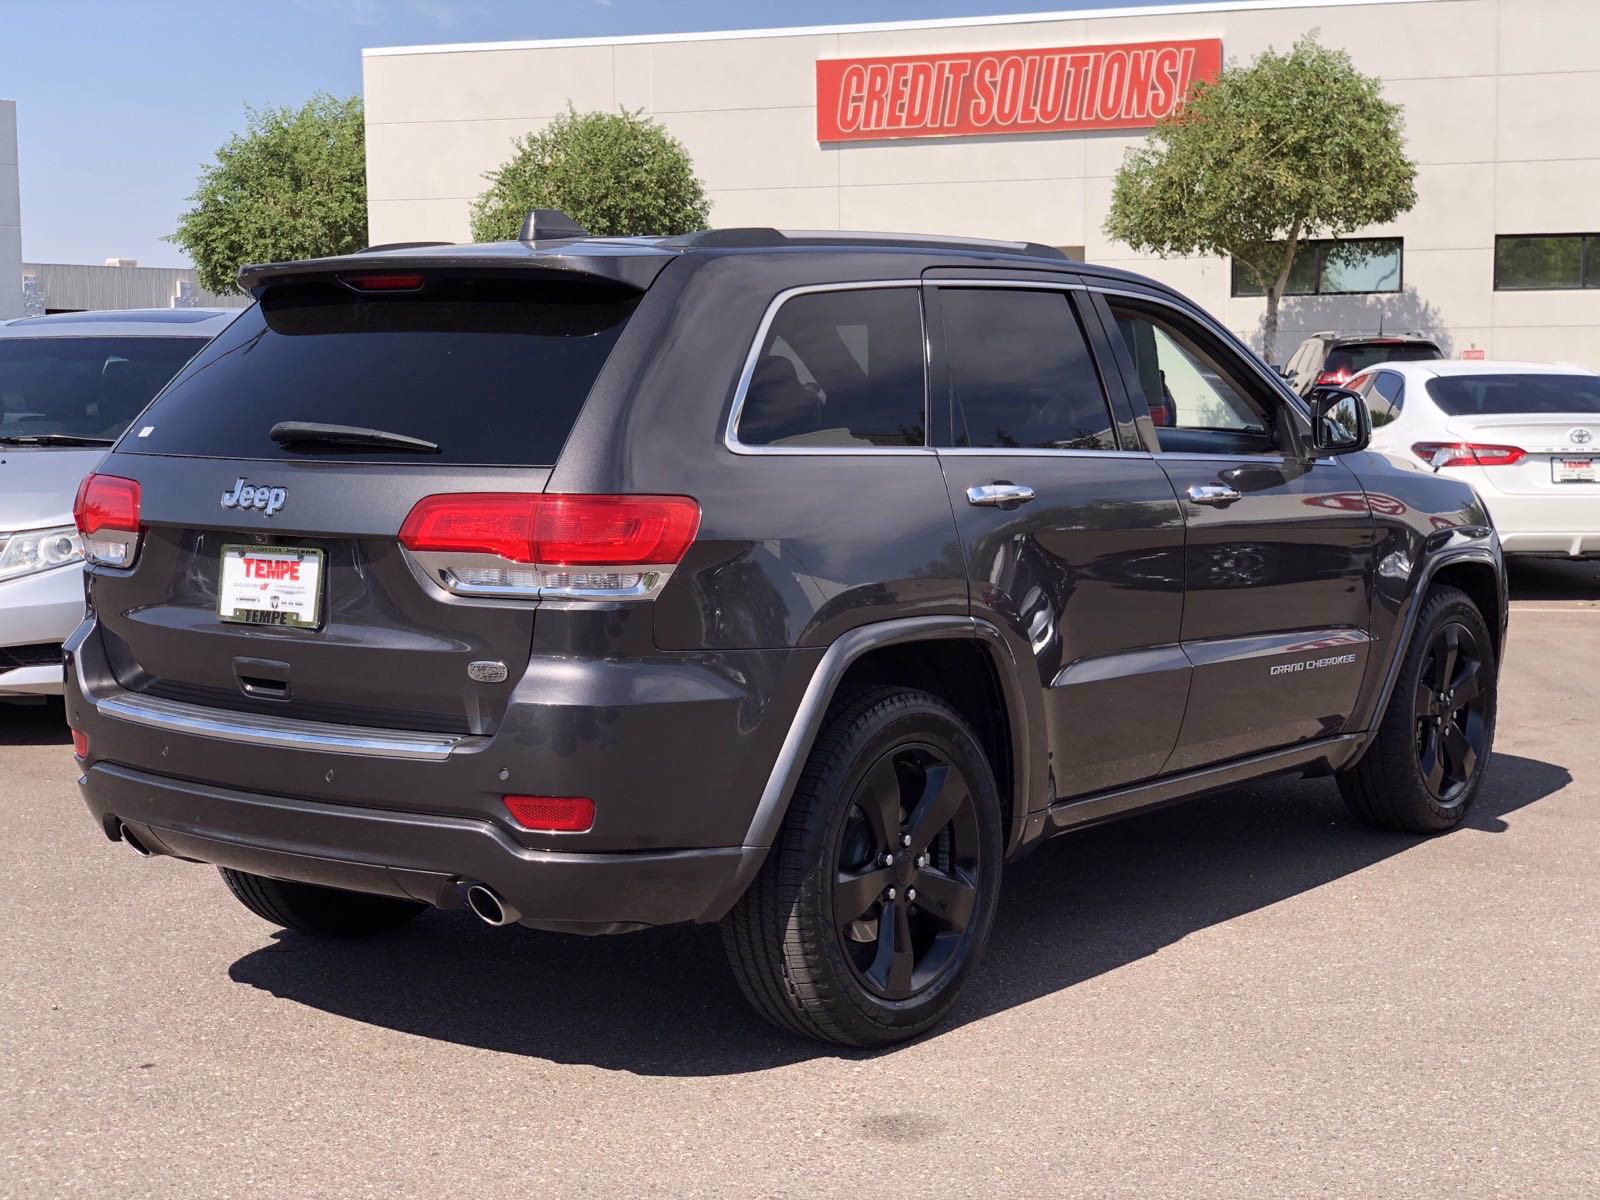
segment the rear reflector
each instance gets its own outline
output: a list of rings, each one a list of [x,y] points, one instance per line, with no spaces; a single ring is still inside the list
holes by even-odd
[[[424,285],[424,276],[420,274],[402,273],[347,275],[341,277],[344,283],[353,288],[363,291],[403,291],[418,290]]]
[[[595,807],[591,799],[576,797],[550,797],[515,795],[508,795],[503,798],[506,807],[515,822],[524,829],[545,832],[584,832],[593,827]]]
[[[523,594],[540,591],[586,596],[643,595],[684,557],[698,530],[701,510],[695,499],[679,496],[626,496],[506,493],[468,493],[427,496],[414,506],[400,529],[399,540],[408,550],[431,557],[430,570],[438,571],[446,585],[460,591]]]
[[[1513,465],[1527,456],[1524,450],[1515,446],[1457,443],[1422,442],[1413,445],[1412,450],[1421,460],[1434,468],[1464,466],[1480,466],[1484,467]]]
[[[130,566],[136,553],[140,528],[141,489],[138,482],[117,476],[91,474],[80,483],[74,505],[74,520],[83,540],[85,556],[90,562],[117,567]]]
[[[87,734],[77,729],[71,729],[71,735],[75,757],[80,761],[86,760],[89,754],[89,739]]]

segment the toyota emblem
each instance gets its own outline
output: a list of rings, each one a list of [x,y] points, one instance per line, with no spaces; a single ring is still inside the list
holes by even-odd
[[[1570,431],[1569,436],[1570,443],[1581,445],[1585,445],[1591,442],[1593,438],[1593,434],[1591,430],[1587,428],[1579,427]]]

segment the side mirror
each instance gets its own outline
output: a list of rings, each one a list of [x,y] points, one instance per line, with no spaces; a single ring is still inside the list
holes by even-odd
[[[1341,387],[1323,385],[1312,388],[1307,398],[1312,408],[1312,444],[1316,454],[1348,454],[1366,449],[1371,440],[1372,428],[1370,412],[1360,394]]]

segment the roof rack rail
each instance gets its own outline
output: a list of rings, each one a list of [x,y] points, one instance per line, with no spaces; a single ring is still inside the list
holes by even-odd
[[[455,244],[447,241],[409,241],[368,245],[356,253],[374,253]]]
[[[865,243],[892,244],[918,248],[984,250],[1070,262],[1069,256],[1059,248],[1035,242],[923,234],[869,231],[827,230],[782,230],[766,227],[736,227],[701,231],[665,239],[663,245],[687,248],[744,248]]]

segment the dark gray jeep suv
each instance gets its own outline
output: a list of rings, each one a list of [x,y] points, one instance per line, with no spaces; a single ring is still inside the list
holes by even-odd
[[[730,229],[677,238],[528,240],[496,245],[409,247],[242,271],[258,302],[180,373],[82,487],[76,514],[89,555],[89,618],[68,642],[68,707],[87,805],[107,836],[143,853],[217,864],[238,899],[271,922],[316,935],[363,935],[463,903],[488,923],[602,934],[676,922],[720,922],[737,981],[762,1014],[791,1031],[852,1045],[886,1044],[924,1031],[951,1008],[989,939],[1002,866],[1049,836],[1253,778],[1332,772],[1357,816],[1384,828],[1432,833],[1458,824],[1481,785],[1490,750],[1507,609],[1499,547],[1485,510],[1467,486],[1363,451],[1369,428],[1359,396],[1331,389],[1302,400],[1203,311],[1162,285],[1023,244]]]

